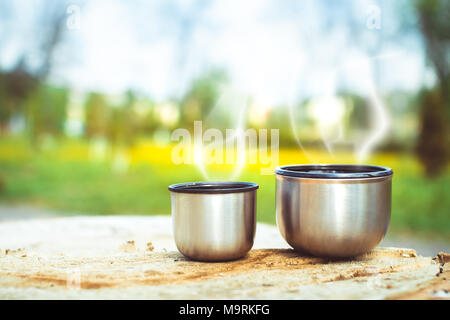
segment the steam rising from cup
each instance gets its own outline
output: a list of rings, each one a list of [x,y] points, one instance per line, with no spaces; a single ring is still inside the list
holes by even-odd
[[[351,141],[354,146],[354,155],[357,162],[362,163],[369,157],[377,145],[386,135],[390,127],[390,119],[386,107],[383,103],[378,93],[374,80],[373,62],[376,60],[383,60],[401,55],[400,51],[395,53],[385,54],[373,57],[362,56],[357,59],[353,58],[336,68],[324,73],[322,82],[321,82],[323,94],[311,99],[307,106],[306,111],[310,117],[316,122],[321,139],[326,149],[331,156],[334,157],[334,145],[339,142],[345,142],[343,121],[346,111],[345,101],[338,94],[338,75],[343,72],[348,80],[353,75],[358,74],[359,86],[364,92],[368,101],[367,105],[370,116],[370,127],[368,130],[368,135],[364,137],[362,141]],[[311,163],[316,162],[307,153],[298,136],[294,105],[294,100],[291,98],[289,105],[289,112],[291,128],[297,143]],[[296,74],[293,78],[292,83],[296,85],[290,89],[301,87],[302,81],[298,69]]]

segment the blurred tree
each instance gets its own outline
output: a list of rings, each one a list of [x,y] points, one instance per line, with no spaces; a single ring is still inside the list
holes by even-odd
[[[147,135],[152,135],[157,128],[158,126],[158,122],[155,118],[154,104],[149,103],[149,107],[148,109],[143,116],[139,118],[140,120],[140,126],[139,124],[140,132]]]
[[[8,130],[9,120],[11,116],[12,110],[11,106],[8,100],[7,99],[7,92],[5,87],[6,85],[4,77],[5,77],[3,73],[0,73],[0,134],[5,134]]]
[[[266,127],[269,128],[286,128],[286,119],[290,118],[289,110],[287,106],[280,105],[275,107],[271,111],[270,117],[268,119]],[[296,140],[293,134],[292,130],[279,130],[279,140],[280,146],[287,147],[292,146],[296,146]],[[297,124],[303,125],[303,121],[296,121]],[[304,115],[304,112],[299,112],[300,115]],[[268,142],[270,141],[271,135],[268,136],[269,139]]]
[[[219,98],[220,90],[220,86],[226,82],[227,77],[224,71],[220,70],[213,70],[193,80],[190,88],[188,89],[181,102],[181,119],[183,119],[184,123],[188,127],[192,127],[195,120],[202,120],[212,109]]]
[[[102,94],[98,93],[90,93],[86,101],[85,106],[85,135],[89,138],[102,137],[106,138],[108,134],[108,124],[110,116],[110,111],[107,105],[106,99]]]
[[[428,57],[434,67],[437,76],[442,86],[443,92],[444,95],[448,95],[449,87],[449,75],[450,67],[449,62],[450,58],[449,54],[450,48],[450,2],[446,0],[416,0],[416,7],[419,17],[420,25],[426,46]]]
[[[66,3],[54,0],[50,6],[46,6],[44,10],[41,11],[41,15],[38,20],[40,27],[44,34],[40,37],[41,41],[38,47],[39,54],[41,58],[40,63],[36,71],[38,76],[42,81],[46,80],[51,71],[53,65],[54,53],[57,46],[61,41],[64,34],[66,18]]]
[[[122,142],[125,135],[125,129],[126,131],[125,123],[123,115],[123,110],[118,108],[112,108],[110,112],[110,116],[107,123],[107,135],[108,139],[113,146],[115,146]]]
[[[160,13],[168,24],[168,28],[166,28],[169,32],[173,32],[173,36],[177,47],[175,51],[177,55],[176,62],[180,86],[187,79],[188,63],[190,56],[191,45],[196,42],[193,39],[197,28],[206,23],[206,19],[205,19],[208,7],[213,3],[207,0],[194,0],[186,2],[188,1],[182,3],[170,1],[161,1]]]
[[[57,88],[43,84],[39,84],[28,96],[26,104],[27,121],[27,125],[33,144],[43,135],[46,134],[54,136],[61,136],[64,132],[64,126],[66,115],[68,100],[68,89],[64,88]]]
[[[430,177],[437,177],[440,173],[446,169],[449,157],[449,149],[450,141],[448,133],[448,117],[445,112],[444,105],[448,104],[444,97],[442,90],[438,89],[428,91],[424,90],[421,94],[421,109],[420,114],[421,124],[416,151],[420,160],[425,166],[426,173]]]
[[[14,113],[24,113],[24,103],[28,96],[36,87],[38,82],[36,77],[27,71],[25,60],[21,58],[15,68],[8,72],[0,73],[0,123],[1,133],[5,133],[8,131],[9,121],[11,117]]]
[[[438,81],[436,88],[430,92],[426,91],[422,93],[422,100],[420,116],[421,128],[417,146],[417,151],[428,176],[432,177],[436,176],[446,168],[450,157],[449,131],[450,103],[450,6],[450,1],[446,0],[416,0],[414,3],[419,20],[421,32],[423,36],[428,58],[435,71]]]
[[[126,98],[124,104],[116,107],[111,110],[107,128],[108,138],[110,142],[114,145],[126,145],[128,146],[133,144],[137,135],[138,135],[139,125],[138,116],[133,108],[136,98],[134,93],[130,90],[126,94]]]
[[[139,118],[134,108],[133,108],[136,101],[136,94],[132,90],[128,90],[126,94],[126,99],[125,103],[123,107],[123,111],[124,133],[123,140],[126,145],[132,145],[139,133]]]
[[[345,97],[347,105],[351,105],[352,108],[349,120],[349,127],[354,128],[358,130],[363,130],[370,126],[370,119],[371,115],[370,114],[368,105],[369,101],[359,95],[348,92],[341,92],[339,95]]]
[[[44,84],[51,70],[55,49],[62,39],[66,14],[66,3],[56,0],[47,0],[45,6],[41,6],[35,11],[35,18],[33,22],[34,37],[22,42],[20,47],[23,51],[18,53],[16,67],[0,75],[0,127],[6,132],[10,117],[16,113],[27,115],[27,124],[33,124],[34,128],[29,128],[28,132],[32,134],[41,132],[41,126],[46,124],[38,124],[40,120],[48,117],[49,113],[46,109],[41,112],[39,103],[30,102],[31,96],[46,104],[41,107],[46,108],[50,105],[54,106],[53,102],[47,103],[45,101],[54,101],[53,93],[46,89]],[[10,2],[6,1],[0,4],[0,15],[2,19],[2,26],[1,30],[2,44],[10,41],[17,41],[17,32],[11,32],[17,30],[17,19],[7,17],[3,18],[3,14],[11,14],[13,7]],[[51,121],[48,132],[56,132]],[[59,116],[66,113],[53,110],[54,114]],[[66,106],[57,106],[62,110]],[[47,93],[51,96],[44,97]],[[37,141],[33,137],[32,141]]]

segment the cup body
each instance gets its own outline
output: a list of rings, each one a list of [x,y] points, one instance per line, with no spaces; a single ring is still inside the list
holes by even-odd
[[[182,254],[194,260],[207,261],[221,261],[238,259],[242,257],[252,248],[256,229],[256,192],[258,185],[252,183],[236,182],[198,182],[170,186],[174,238],[178,249]]]
[[[391,192],[392,170],[388,168],[369,166],[335,165],[295,165],[278,168],[276,172],[276,214],[278,227],[283,237],[294,249],[318,256],[333,257],[345,257],[356,256],[367,252],[376,247],[386,234],[389,225],[391,210]]]

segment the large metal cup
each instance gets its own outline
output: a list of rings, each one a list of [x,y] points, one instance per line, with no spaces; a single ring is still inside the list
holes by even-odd
[[[176,246],[182,254],[194,260],[207,261],[221,261],[237,259],[244,256],[253,246],[256,226],[256,193],[259,185],[253,183],[239,182],[197,182],[170,185],[173,227]]]
[[[276,210],[277,224],[283,237],[294,249],[318,256],[337,257],[347,257],[360,255],[376,247],[383,238],[387,231],[390,219],[391,207],[391,182],[393,173],[391,169],[375,166],[340,165],[294,165],[281,167],[276,170]]]

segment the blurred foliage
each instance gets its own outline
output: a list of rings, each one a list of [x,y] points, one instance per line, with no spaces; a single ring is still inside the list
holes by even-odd
[[[212,70],[193,80],[191,86],[185,94],[180,103],[181,107],[181,115],[182,123],[185,127],[190,128],[192,127],[194,121],[204,119],[213,108],[219,98],[220,90],[220,86],[226,83],[227,79],[226,73],[221,70]]]
[[[420,111],[421,127],[417,147],[417,154],[419,158],[425,165],[425,169],[428,176],[435,177],[440,173],[446,169],[450,156],[449,122],[445,110],[442,106],[446,104],[441,90],[422,91],[422,107]]]
[[[406,107],[398,110],[399,101],[391,98],[398,92],[389,92],[382,98],[386,101],[393,120],[391,135],[380,149],[412,150],[414,146],[429,176],[434,177],[445,168],[449,161],[450,85],[449,81],[450,21],[450,0],[415,0],[411,2],[402,1],[398,13],[398,17],[409,16],[409,26],[421,35],[430,65],[434,70],[438,80],[434,88],[425,90],[421,93],[408,93]],[[34,45],[26,45],[18,55],[16,66],[9,70],[0,70],[0,134],[8,135],[12,118],[25,118],[28,135],[34,146],[44,135],[61,136],[67,117],[71,93],[68,89],[52,87],[46,81],[51,71],[55,49],[63,37],[65,30],[65,5],[58,1],[49,1],[46,9],[36,13],[37,29],[40,35]],[[214,68],[194,78],[184,93],[168,101],[156,102],[129,91],[122,103],[112,103],[108,95],[97,92],[88,93],[83,105],[84,117],[82,127],[87,138],[102,138],[115,145],[130,145],[140,136],[167,135],[168,131],[176,127],[192,129],[194,121],[207,118],[217,103],[224,88],[229,80],[225,69]],[[368,128],[371,116],[367,99],[350,92],[341,92],[340,95],[352,109],[344,120],[355,130],[349,135],[358,136],[361,128]],[[364,48],[365,39],[374,39],[374,33],[364,28],[356,28],[358,17],[351,13],[352,6],[346,6],[343,10],[329,11],[324,15],[325,27],[330,28],[338,24],[348,24],[351,36]],[[307,146],[317,146],[321,143],[314,120],[307,117],[306,107],[310,100],[296,102],[294,113],[296,129],[303,144]],[[265,123],[246,123],[250,128],[286,128],[290,114],[286,106],[279,106],[271,109]],[[226,107],[207,121],[206,126],[220,128],[230,128],[237,110]],[[280,144],[286,146],[296,145],[296,138],[290,129],[280,131]],[[174,105],[178,113],[161,106],[165,104]],[[399,39],[401,32],[397,32],[389,41]],[[419,130],[412,124],[418,118]],[[328,8],[332,3],[322,3]],[[374,41],[374,49],[380,44]],[[142,106],[138,112],[136,105]],[[36,57],[32,62],[29,57]]]
[[[127,152],[131,162],[129,169],[125,172],[117,172],[113,170],[114,158],[108,158],[101,162],[89,160],[89,144],[82,140],[67,140],[57,147],[37,154],[27,148],[27,141],[16,139],[0,140],[0,175],[5,176],[5,190],[0,195],[0,201],[11,203],[22,203],[66,211],[97,214],[119,214],[166,215],[170,213],[170,195],[167,189],[168,185],[182,181],[196,181],[204,179],[194,165],[173,166],[171,160],[171,146],[162,147],[143,141],[129,148]],[[391,222],[390,231],[449,237],[450,223],[450,190],[447,186],[450,182],[450,174],[448,170],[438,178],[431,180],[423,178],[419,163],[409,155],[394,153],[387,153],[373,156],[368,163],[392,167],[394,171]],[[275,177],[271,175],[261,175],[259,165],[246,167],[240,178],[244,181],[252,181],[259,184],[257,215],[258,221],[275,224]],[[297,149],[280,149],[280,165],[307,162],[304,154]],[[331,156],[324,152],[313,152],[312,155],[317,162],[332,162]],[[216,176],[226,176],[230,174],[221,166],[213,166],[208,169]],[[353,155],[346,153],[336,155],[335,161],[351,163]]]
[[[110,114],[110,118],[108,122],[108,137],[110,141],[113,145],[132,145],[138,133],[139,125],[138,121],[138,117],[136,113],[133,109],[133,105],[135,100],[134,94],[130,91],[126,95],[126,100],[124,104],[112,109]]]
[[[192,130],[194,120],[204,120],[207,127],[234,128],[236,115],[241,111],[239,106],[232,109],[231,103],[215,110],[222,93],[230,83],[225,70],[215,69],[199,74],[179,97],[174,97],[168,101],[155,101],[139,92],[129,91],[119,98],[100,92],[86,92],[77,100],[70,89],[52,86],[46,78],[51,71],[54,50],[63,35],[65,11],[60,9],[63,2],[54,1],[53,15],[44,10],[37,26],[41,36],[18,57],[16,66],[6,70],[0,70],[0,200],[11,203],[22,202],[64,210],[102,214],[168,214],[170,205],[167,185],[182,181],[204,180],[195,167],[173,166],[170,160],[170,130],[181,127]],[[425,88],[419,92],[387,91],[382,98],[388,107],[392,122],[390,136],[378,150],[395,152],[375,156],[366,161],[394,168],[392,224],[393,230],[433,233],[447,236],[450,229],[450,203],[448,166],[450,157],[450,78],[449,74],[450,44],[450,0],[415,0],[407,3],[407,9],[413,11],[415,32],[419,31],[426,49],[427,59],[437,78],[432,88]],[[252,120],[244,125],[251,128],[280,128],[280,155],[281,164],[309,162],[299,150],[295,136],[290,128],[292,120],[303,145],[308,148],[324,148],[317,127],[317,120],[308,115],[308,107],[313,99],[296,101],[291,111],[286,105],[272,106],[261,105],[262,113],[256,102],[250,97],[248,115]],[[275,223],[274,176],[261,176],[258,167],[248,166],[240,178],[261,184],[258,199],[258,221]],[[370,125],[371,116],[368,99],[351,92],[340,92],[338,96],[345,101],[346,113],[341,120],[355,131],[345,133],[352,137],[357,136]],[[354,160],[349,152],[334,158],[321,153],[315,154],[314,161],[350,163]],[[355,27],[356,20],[350,28],[354,42],[376,34],[364,28]],[[77,121],[82,129],[78,139],[67,139],[66,130],[68,121]],[[12,132],[13,119],[22,119],[26,125],[23,132]],[[342,22],[340,10],[327,10],[337,24]],[[404,155],[414,149],[422,166],[410,155]],[[29,57],[37,58],[32,69],[26,64]],[[229,176],[220,166],[210,171]],[[59,139],[59,144],[45,143],[55,138]],[[141,139],[150,139],[150,143],[141,143]],[[157,139],[166,144],[156,145]]]
[[[90,138],[97,137],[106,137],[108,129],[108,119],[110,115],[110,110],[108,107],[106,99],[102,94],[98,93],[90,93],[87,98],[85,105],[85,133],[86,137]]]
[[[368,108],[368,101],[362,97],[351,93],[342,94],[346,99],[347,105],[351,103],[352,108],[349,121],[349,125],[353,128],[362,130],[370,126],[370,119],[371,113],[367,112]]]
[[[29,95],[26,102],[27,128],[33,140],[45,134],[56,136],[60,136],[64,134],[64,126],[66,118],[66,110],[68,99],[68,90],[65,88],[58,88],[42,85],[38,85]]]
[[[15,68],[8,72],[0,72],[0,127],[3,134],[7,132],[10,119],[16,113],[24,112],[24,105],[30,94],[33,91],[37,84],[37,79],[32,75],[26,71],[24,63],[22,59]]]
[[[450,1],[444,0],[417,0],[414,2],[420,22],[420,29],[424,39],[428,59],[433,67],[438,78],[438,82],[435,88],[431,92],[423,91],[421,100],[422,106],[420,114],[421,129],[417,147],[419,157],[424,165],[428,176],[435,177],[446,167],[450,159],[450,132],[449,128],[450,116],[450,5]]]

